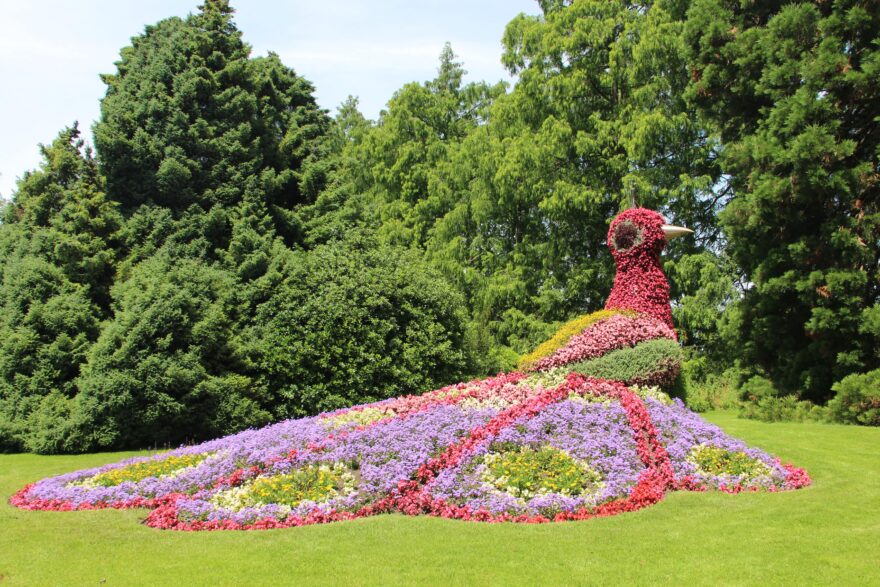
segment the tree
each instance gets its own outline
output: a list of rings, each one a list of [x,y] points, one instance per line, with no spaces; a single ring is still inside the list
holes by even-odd
[[[715,190],[719,171],[715,162],[715,143],[697,122],[694,110],[681,96],[688,83],[681,36],[685,11],[674,2],[657,2],[646,6],[623,2],[578,0],[571,2],[542,1],[542,16],[520,15],[508,24],[504,37],[503,63],[519,78],[513,90],[493,103],[487,124],[469,134],[455,158],[448,190],[458,195],[454,207],[437,222],[428,248],[432,257],[467,294],[477,320],[497,342],[521,353],[546,335],[549,324],[601,306],[610,289],[614,266],[604,244],[609,221],[621,208],[636,202],[662,211],[673,221],[695,227],[699,235],[696,244],[678,243],[669,250],[674,259],[713,244],[719,238],[713,217],[726,195]]]
[[[749,285],[741,301],[730,308],[729,340],[736,342],[743,363],[766,373],[780,390],[818,401],[830,398],[832,383],[848,374],[878,367],[877,337],[859,330],[880,296],[878,225],[880,150],[880,91],[876,82],[880,73],[880,53],[875,43],[880,31],[880,13],[861,2],[744,3],[722,0],[698,0],[690,11],[685,33],[692,67],[689,97],[723,140],[722,163],[735,195],[719,219],[729,239],[727,250],[742,270]]]
[[[102,76],[108,90],[101,104],[101,120],[94,126],[95,142],[109,191],[128,212],[147,202],[168,208],[178,215],[195,204],[204,210],[217,206],[225,210],[241,202],[246,187],[256,181],[276,219],[277,227],[286,238],[295,239],[297,227],[288,225],[286,212],[314,199],[324,182],[320,158],[320,142],[330,121],[314,102],[312,85],[283,64],[275,54],[249,60],[250,50],[232,21],[233,11],[226,0],[205,0],[198,13],[185,19],[169,18],[149,27],[122,51],[116,74]]]
[[[122,218],[103,192],[103,181],[89,150],[85,150],[76,125],[62,130],[50,146],[41,146],[43,161],[39,169],[24,174],[0,225],[0,448],[44,452],[63,450],[63,428],[77,390],[75,382],[90,347],[98,337],[100,321],[108,316],[110,300],[109,289],[115,272],[117,235]]]
[[[328,118],[316,105],[311,84],[283,65],[276,54],[249,59],[250,50],[232,21],[233,11],[226,0],[207,0],[193,16],[163,20],[132,40],[132,45],[122,50],[116,74],[103,77],[108,88],[95,129],[96,145],[110,195],[120,203],[126,219],[119,236],[123,253],[112,290],[113,317],[105,323],[76,384],[79,390],[65,434],[70,451],[143,446],[209,438],[267,422],[273,410],[238,359],[235,334],[251,324],[257,306],[268,298],[278,275],[272,271],[289,253],[288,247],[301,239],[297,209],[314,200],[325,184]]]
[[[423,84],[411,83],[398,90],[389,102],[378,122],[353,148],[360,152],[346,160],[351,166],[343,171],[352,178],[354,193],[367,193],[372,196],[377,228],[382,240],[387,243],[424,248],[434,223],[456,204],[456,194],[451,191],[448,177],[457,172],[450,165],[455,149],[473,129],[484,121],[490,103],[505,89],[501,83],[493,86],[483,83],[463,84],[464,69],[447,43],[441,54],[437,77]]]
[[[213,436],[268,422],[269,415],[252,395],[255,388],[249,380],[237,372],[232,339],[237,316],[235,281],[229,273],[193,259],[179,259],[160,253],[137,265],[128,279],[114,286],[115,314],[112,321],[104,327],[78,382],[80,390],[74,410],[70,444],[82,450],[162,445],[209,439]]]

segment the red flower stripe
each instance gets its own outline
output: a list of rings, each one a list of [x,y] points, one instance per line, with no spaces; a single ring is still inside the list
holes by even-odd
[[[74,504],[70,501],[53,499],[52,500],[29,498],[28,493],[33,484],[29,484],[10,497],[9,503],[17,508],[25,510],[68,511],[109,509],[155,508],[165,503],[167,497],[149,499],[140,497],[131,500],[121,501]]]

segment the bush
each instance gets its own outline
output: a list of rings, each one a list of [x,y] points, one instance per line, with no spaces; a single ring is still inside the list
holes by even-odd
[[[650,386],[655,385],[668,388],[676,381],[682,360],[682,349],[676,341],[664,338],[644,341],[633,347],[629,347],[610,352],[606,355],[590,360],[572,364],[569,370],[593,377],[623,381],[628,385]]]
[[[753,401],[745,401],[740,404],[740,417],[770,422],[791,421],[801,422],[806,421],[814,421],[821,422],[830,420],[828,409],[810,402],[798,400],[795,396],[774,397],[766,396]]]
[[[440,275],[404,249],[359,242],[325,244],[308,253],[292,255],[282,270],[284,276],[267,301],[258,306],[253,325],[242,334],[245,352],[253,377],[272,394],[276,418],[302,416],[366,402],[427,390],[457,381],[472,371],[472,354],[468,345],[467,320],[463,300]]]
[[[832,386],[832,390],[836,392],[835,397],[829,402],[828,407],[832,418],[837,422],[876,426],[880,426],[880,369],[863,374],[855,374],[847,376]]]
[[[736,408],[739,404],[739,388],[743,378],[743,371],[736,367],[729,368],[720,373],[708,371],[706,357],[698,357],[685,361],[682,365],[682,394],[687,405],[695,411],[702,412],[717,409],[727,409]]]
[[[130,277],[113,288],[115,315],[104,327],[98,340],[92,348],[78,383],[79,391],[72,417],[75,422],[73,437],[66,441],[73,451],[165,445],[210,438],[217,435],[267,423],[270,415],[247,396],[255,392],[255,386],[232,376],[240,366],[236,364],[234,343],[235,279],[227,272],[194,259],[175,259],[162,252],[135,266]]]
[[[764,399],[771,398],[776,398],[779,394],[772,381],[760,375],[754,375],[740,387],[739,394],[740,400],[747,402],[757,402]]]

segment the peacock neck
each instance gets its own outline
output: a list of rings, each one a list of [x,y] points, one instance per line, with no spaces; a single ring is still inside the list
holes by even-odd
[[[670,304],[668,283],[660,266],[659,251],[657,255],[620,256],[616,257],[617,269],[612,290],[605,305],[605,309],[631,310],[649,315],[673,327]]]

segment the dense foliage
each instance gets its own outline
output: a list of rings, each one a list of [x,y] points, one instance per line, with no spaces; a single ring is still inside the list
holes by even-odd
[[[853,1],[788,3],[781,5],[720,0],[697,0],[690,8],[684,34],[693,80],[687,94],[700,109],[708,127],[719,134],[722,143],[721,164],[735,195],[718,219],[728,238],[726,249],[750,283],[741,300],[726,313],[731,340],[740,342],[736,355],[743,363],[762,370],[781,391],[820,401],[830,398],[832,384],[846,375],[878,367],[878,338],[864,327],[880,298],[878,228],[880,220],[880,133],[876,127],[880,116],[880,50],[880,13],[868,3]]]
[[[114,205],[103,192],[104,184],[90,151],[85,151],[76,126],[62,131],[52,144],[41,147],[44,160],[39,169],[25,174],[19,183],[14,200],[6,207],[0,230],[0,449],[51,452],[62,450],[57,427],[66,425],[73,399],[77,394],[76,378],[101,330],[101,322],[109,313],[111,285],[117,259],[117,241],[121,218]]]
[[[460,295],[417,257],[390,246],[336,245],[307,254],[293,252],[305,243],[306,205],[315,202],[337,160],[331,156],[345,139],[315,102],[312,85],[273,55],[252,58],[225,0],[207,0],[195,14],[150,25],[123,50],[115,74],[103,76],[108,88],[94,132],[97,158],[85,149],[76,128],[65,129],[54,143],[43,148],[44,164],[21,179],[0,226],[0,449],[62,452],[174,444],[213,437],[277,419],[428,388],[456,379],[472,368],[472,342]]]
[[[850,375],[834,385],[835,397],[828,403],[828,409],[835,420],[848,423],[880,426],[880,370],[875,370],[864,374],[856,374]]]
[[[363,400],[376,400],[418,390],[430,389],[442,383],[459,380],[472,369],[466,317],[460,294],[409,251],[365,240],[321,245],[309,253],[289,256],[283,274],[266,301],[258,307],[253,323],[242,332],[242,352],[258,388],[269,395],[265,404],[275,418],[307,415],[348,406]]]
[[[665,337],[638,343],[635,347],[626,347],[610,352],[604,356],[576,363],[572,370],[589,376],[624,382],[629,385],[640,385],[670,387],[676,382],[682,360],[682,351],[678,343]]]

